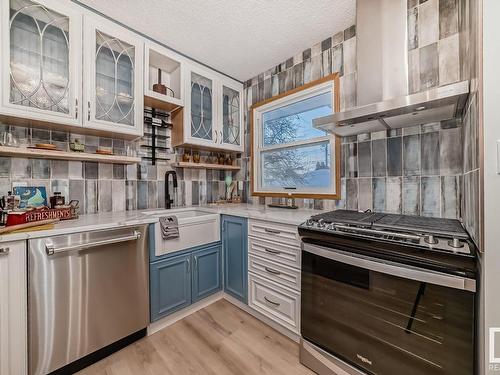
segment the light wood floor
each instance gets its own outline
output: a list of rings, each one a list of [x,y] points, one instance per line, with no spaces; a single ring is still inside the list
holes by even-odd
[[[234,374],[270,374],[274,375],[315,374],[299,363],[298,356],[298,345],[294,342],[225,300],[220,300],[211,305],[150,336],[145,338],[80,372],[79,375],[136,375],[141,374],[156,375],[211,374],[215,375]]]

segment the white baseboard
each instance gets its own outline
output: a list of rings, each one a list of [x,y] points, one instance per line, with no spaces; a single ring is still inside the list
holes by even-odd
[[[223,298],[237,307],[248,313],[280,333],[286,336],[292,340],[298,343],[300,342],[300,336],[277,323],[238,300],[231,296],[223,292],[219,292],[188,307],[150,324],[148,327],[148,335],[152,335],[162,329],[167,327],[188,316],[210,305]]]
[[[186,317],[202,309],[223,298],[224,292],[219,292],[215,294],[206,298],[187,307],[186,308],[167,316],[159,320],[152,323],[148,326],[148,336],[153,334],[158,331],[169,326]]]

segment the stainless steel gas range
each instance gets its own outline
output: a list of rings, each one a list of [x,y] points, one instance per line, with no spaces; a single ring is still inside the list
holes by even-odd
[[[393,375],[472,375],[475,371],[475,326],[476,260],[475,247],[458,220],[339,210],[314,216],[298,227],[302,242],[301,362],[320,374],[357,374],[361,373]]]

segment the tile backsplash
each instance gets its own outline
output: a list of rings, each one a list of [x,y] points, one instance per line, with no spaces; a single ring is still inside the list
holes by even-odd
[[[361,210],[371,209],[377,211],[452,218],[462,218],[463,166],[463,142],[463,128],[461,120],[431,123],[408,128],[343,138],[341,153],[341,201],[300,199],[296,202],[301,206],[327,209],[342,208]],[[461,70],[463,59],[460,47],[467,42],[467,38],[461,37],[459,25],[461,21],[461,3],[469,0],[433,0],[419,1],[408,1],[408,51],[410,92],[414,93],[428,88],[452,83],[469,77]],[[356,106],[356,26],[339,32],[245,82],[246,145],[249,145],[250,105],[335,72],[340,74],[340,98],[341,110]],[[247,196],[247,200],[256,204],[268,203],[273,200]],[[250,164],[250,151],[247,146],[243,161]],[[250,182],[247,178],[245,191],[249,191]]]

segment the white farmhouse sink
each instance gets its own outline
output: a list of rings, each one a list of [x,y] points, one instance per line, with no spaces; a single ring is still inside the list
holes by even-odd
[[[177,216],[179,227],[179,238],[166,240],[162,238],[159,223],[154,223],[155,256],[161,256],[173,252],[219,241],[220,239],[220,219],[219,214],[211,212],[204,211],[200,209],[183,209],[177,210],[169,210],[147,211],[142,214],[156,217],[171,216]]]

